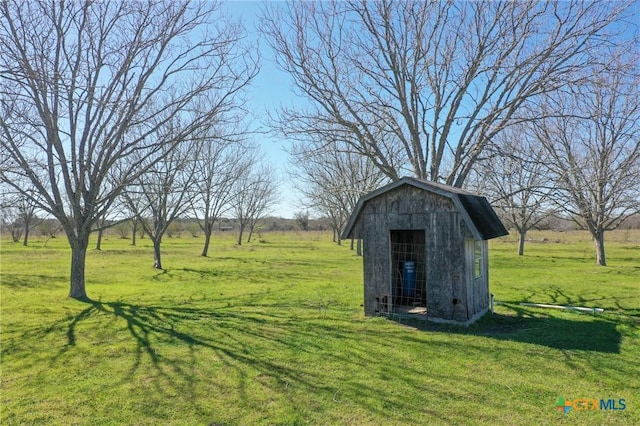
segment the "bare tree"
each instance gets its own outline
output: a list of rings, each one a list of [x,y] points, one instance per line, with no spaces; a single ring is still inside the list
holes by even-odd
[[[348,219],[361,196],[383,185],[388,179],[366,156],[350,152],[347,145],[344,141],[334,140],[330,141],[316,140],[312,142],[294,144],[289,152],[292,157],[291,166],[291,177],[293,185],[303,196],[307,205],[329,219],[330,225],[333,231],[334,241],[340,244],[342,231]]]
[[[217,2],[156,1],[76,2],[33,1],[1,1],[0,6],[0,158],[0,179],[27,196],[21,181],[28,181],[42,198],[35,200],[38,207],[59,220],[71,246],[71,278],[69,297],[86,300],[85,279],[85,261],[89,236],[95,224],[112,205],[125,186],[141,177],[154,164],[133,162],[137,158],[150,157],[161,161],[160,151],[169,154],[172,147],[187,139],[196,129],[232,108],[238,96],[256,73],[255,56],[242,47],[243,30],[240,26],[219,18]],[[179,117],[182,123],[179,132],[166,139],[155,137],[159,128]],[[206,110],[194,108],[204,100],[211,107]]]
[[[24,227],[19,218],[19,213],[17,208],[15,205],[15,199],[7,196],[7,194],[2,194],[2,198],[0,200],[0,225],[3,233],[8,232],[11,237],[12,242],[16,243],[23,237]]]
[[[631,3],[567,1],[562,2],[442,1],[410,1],[384,0],[373,2],[355,0],[340,2],[294,2],[266,7],[261,26],[276,54],[276,64],[292,76],[296,90],[310,103],[308,107],[283,107],[274,121],[275,128],[288,137],[306,141],[310,134],[326,139],[344,139],[351,151],[365,156],[389,178],[395,180],[408,169],[417,177],[461,186],[489,141],[511,123],[518,121],[520,108],[540,96],[575,82],[575,73],[592,59],[585,53],[609,44],[612,32],[623,31],[623,25],[617,25]],[[399,149],[405,161],[395,165],[392,159]]]
[[[109,228],[109,223],[107,217],[108,212],[105,212],[105,214],[99,218],[96,222],[97,229],[92,230],[97,233],[97,236],[95,250],[101,250],[102,239],[104,234],[105,229]]]
[[[121,239],[128,239],[130,231],[131,231],[131,221],[132,220],[128,219],[127,220],[121,221],[116,225],[115,224],[115,229]]]
[[[37,215],[37,204],[33,201],[38,195],[31,193],[31,196],[25,196],[23,193],[8,194],[10,197],[4,197],[0,207],[5,211],[3,217],[6,226],[12,230],[12,237],[15,243],[20,237],[24,246],[28,246],[28,240],[32,230],[38,226],[42,220]]]
[[[171,149],[169,153],[161,153],[162,160],[158,161],[151,160],[153,166],[126,190],[125,198],[132,194],[142,201],[138,204],[129,201],[129,208],[135,211],[141,225],[153,243],[154,249],[154,268],[163,270],[161,254],[161,245],[163,237],[173,223],[190,208],[194,191],[195,159],[198,155],[198,149],[196,143],[182,143],[177,149]]]
[[[38,205],[34,200],[40,197],[32,187],[30,190],[26,184],[25,189],[29,196],[14,190],[9,186],[3,184],[0,188],[0,208],[2,211],[2,222],[4,228],[9,230],[15,243],[21,238],[24,246],[28,246],[28,241],[31,231],[39,225],[42,220],[38,216]]]
[[[123,230],[120,225],[127,227],[131,226],[127,223],[130,222],[127,216],[128,212],[127,202],[123,202],[123,197],[119,196],[110,207],[110,209],[105,211],[102,216],[99,217],[93,225],[92,232],[97,234],[95,249],[99,251],[102,249],[102,242],[105,231],[110,228],[118,228],[117,231],[122,235]]]
[[[518,255],[523,256],[527,232],[538,225],[556,210],[551,200],[556,193],[552,177],[548,173],[548,156],[544,148],[528,135],[526,127],[519,125],[507,129],[495,138],[486,151],[486,156],[476,164],[477,181],[481,182],[476,189],[486,195],[508,226],[514,228],[519,235]]]
[[[252,169],[245,171],[245,173],[236,183],[232,205],[232,210],[238,220],[239,226],[238,245],[241,245],[244,232],[248,229],[249,235],[246,242],[250,242],[252,236],[256,225],[258,221],[266,216],[277,202],[279,196],[277,188],[277,181],[273,169],[265,165],[255,164]]]
[[[128,222],[132,236],[132,240],[131,245],[136,246],[138,234],[142,239],[145,234],[144,226],[141,225],[144,219],[139,217],[136,213],[144,210],[145,206],[145,201],[141,192],[142,191],[131,190],[130,187],[128,192],[126,189],[118,200],[122,206],[124,211],[124,215],[129,218]]]
[[[295,214],[295,218],[296,222],[300,228],[301,229],[305,232],[309,230],[309,211],[307,208],[306,210],[297,212]]]
[[[45,247],[50,239],[57,238],[58,233],[63,229],[60,223],[57,219],[45,218],[41,222],[39,226],[39,230],[41,234],[45,239]]]
[[[29,196],[25,196],[20,194],[17,205],[17,208],[23,228],[23,245],[27,247],[29,237],[32,230],[40,224],[41,220],[37,215],[38,204],[34,201],[40,197],[35,192],[31,192]]]
[[[207,257],[214,224],[226,211],[230,209],[236,183],[247,170],[254,159],[251,153],[252,147],[246,145],[241,139],[245,131],[237,130],[231,133],[227,129],[211,128],[199,137],[202,145],[196,163],[194,183],[196,189],[193,201],[193,210],[196,217],[197,224],[204,233],[205,239],[201,255]]]
[[[604,240],[605,232],[619,227],[627,218],[640,211],[640,104],[640,74],[638,66],[638,47],[630,49],[631,55],[624,54],[610,59],[607,64],[592,69],[589,82],[572,88],[572,90],[548,99],[543,114],[544,118],[535,122],[533,128],[536,135],[551,157],[550,170],[554,175],[560,190],[558,204],[580,226],[589,230],[594,241],[597,265],[606,265]]]

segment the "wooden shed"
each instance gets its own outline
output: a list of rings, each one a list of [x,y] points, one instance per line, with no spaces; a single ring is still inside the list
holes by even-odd
[[[361,238],[363,242],[364,282],[364,315],[402,314],[419,316],[429,320],[469,325],[489,310],[488,239],[509,234],[485,197],[458,188],[409,177],[405,177],[364,196],[360,199],[345,228],[343,238]]]

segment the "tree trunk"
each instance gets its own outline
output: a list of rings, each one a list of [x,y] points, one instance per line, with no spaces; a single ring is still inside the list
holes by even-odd
[[[28,240],[30,229],[28,222],[25,226],[24,233],[23,246],[27,246],[28,244]]]
[[[517,232],[519,233],[519,239],[518,254],[519,256],[523,256],[524,252],[524,248],[526,235],[526,230],[525,230]]]
[[[71,266],[71,279],[69,297],[80,300],[87,300],[88,298],[85,287],[85,271],[86,255],[89,239],[89,232],[85,235],[80,235],[77,237],[69,238],[72,253]]]
[[[249,234],[247,239],[247,243],[250,243],[251,241],[252,236],[254,231],[254,227],[252,225],[249,229]]]
[[[354,238],[352,237],[350,241],[350,250],[354,250]]]
[[[133,222],[132,227],[132,245],[135,246],[136,246],[137,227],[137,223]]]
[[[362,256],[362,239],[358,239],[357,242],[357,247],[356,252],[357,256]]]
[[[596,251],[596,263],[601,266],[606,266],[605,248],[604,243],[604,230],[597,230],[593,236],[593,239]]]
[[[97,250],[101,250],[101,243],[104,230],[105,229],[101,228],[98,230],[98,234],[97,241],[95,249]]]
[[[242,238],[244,231],[244,226],[242,225],[241,224],[239,228],[238,245],[242,245]]]
[[[211,229],[207,226],[206,225],[204,230],[205,236],[205,240],[201,256],[206,257],[208,256],[208,251],[210,243],[211,235]]]
[[[162,267],[161,254],[161,239],[155,239],[153,240],[154,250],[154,268],[157,269],[163,269]]]

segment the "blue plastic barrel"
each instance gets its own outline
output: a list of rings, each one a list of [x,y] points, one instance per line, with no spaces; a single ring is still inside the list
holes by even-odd
[[[416,274],[415,267],[415,262],[411,261],[407,261],[403,263],[403,295],[406,297],[414,297],[415,295]]]

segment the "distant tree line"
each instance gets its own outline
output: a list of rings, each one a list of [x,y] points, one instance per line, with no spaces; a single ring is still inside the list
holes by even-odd
[[[259,219],[254,229],[254,235],[257,231],[264,232],[323,232],[332,231],[330,218],[309,218],[305,227],[301,227],[299,220],[268,215]],[[138,245],[138,240],[148,238],[144,228],[139,225],[140,218],[130,218],[123,220],[105,220],[104,227],[105,235],[114,236],[120,239],[129,240],[133,246]],[[197,238],[204,238],[204,233],[195,217],[182,217],[176,219],[169,225],[165,234],[166,238],[180,238],[184,237]],[[37,236],[46,240],[58,237],[62,231],[60,223],[54,218],[45,219],[37,217],[35,222],[38,223],[31,228],[30,236]],[[12,220],[10,215],[3,214],[0,224],[0,235],[11,238],[14,243],[23,243],[24,224],[20,219]],[[212,227],[212,235],[225,233],[237,235],[239,228],[239,221],[231,217],[222,217],[215,221]],[[634,229],[640,229],[640,217],[637,225]],[[96,238],[96,249],[98,249]]]

